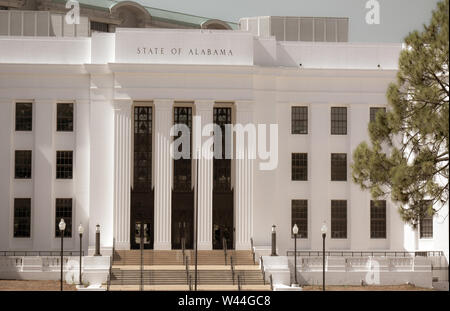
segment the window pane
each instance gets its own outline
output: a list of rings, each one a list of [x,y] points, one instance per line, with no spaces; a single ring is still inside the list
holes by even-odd
[[[92,32],[108,32],[109,30],[109,25],[106,23],[91,21],[90,23],[90,27]]]
[[[370,122],[374,122],[376,120],[376,116],[379,111],[386,112],[386,108],[382,107],[370,107]]]
[[[308,174],[307,173],[308,169],[307,164],[307,153],[292,153],[292,164],[291,179],[295,181],[306,181],[307,179]]]
[[[56,158],[56,178],[59,179],[72,179],[73,163],[73,151],[57,151]]]
[[[292,200],[291,203],[291,230],[294,226],[296,223],[299,230],[298,231],[298,237],[301,238],[307,238],[308,236],[308,229],[307,222],[308,224],[308,219],[307,200]]]
[[[308,132],[308,107],[292,107],[291,112],[291,120],[292,118],[291,127],[291,133],[294,134],[307,134]]]
[[[331,238],[347,238],[347,200],[332,200],[331,203]]]
[[[214,191],[231,191],[231,160],[229,156],[227,156],[227,149],[231,150],[231,147],[226,144],[231,142],[227,142],[226,135],[226,124],[232,124],[232,107],[215,107],[213,110],[213,122],[220,127],[222,136],[214,136],[214,150],[218,152],[221,156],[219,159],[214,156],[213,165],[213,187]],[[221,147],[221,150],[217,150],[218,147]]]
[[[68,238],[72,237],[72,198],[57,198],[55,204],[55,237],[61,237],[61,232],[59,229],[59,224],[62,218],[66,224],[66,227],[64,231],[64,237],[68,237]]]
[[[16,103],[16,131],[31,131],[32,129],[32,103]]]
[[[16,150],[15,153],[15,178],[18,179],[30,179],[31,177],[32,159],[32,151],[30,150]]]
[[[151,190],[152,176],[152,107],[146,106],[136,106],[134,109],[134,145],[133,154],[134,158],[133,185],[133,190],[140,192],[147,192]]]
[[[331,107],[331,134],[334,135],[346,135],[347,133],[347,108],[345,107]]]
[[[191,191],[192,185],[191,175],[192,173],[191,163],[191,159],[186,159],[182,158],[174,161],[174,191]],[[186,125],[189,129],[189,144],[191,144],[192,138],[192,107],[174,107],[174,124],[182,124]],[[180,131],[174,138],[174,140],[182,136]],[[180,153],[182,147],[187,148],[184,145],[180,145],[179,148]],[[190,148],[190,155],[192,154],[192,150]]]
[[[334,181],[346,181],[347,179],[347,154],[343,153],[333,153],[335,154],[331,154],[331,180]]]
[[[433,215],[430,214],[429,209],[429,208],[432,203],[432,201],[426,200],[421,204],[423,204],[422,208],[423,214],[421,217],[419,225],[420,227],[420,238],[433,238]]]
[[[57,106],[57,131],[73,131],[73,103],[58,103]]]
[[[31,198],[14,198],[14,238],[26,238],[30,237],[31,227]]]
[[[371,200],[370,205],[371,224],[370,226],[371,238],[386,238],[386,200],[376,200],[378,201]]]

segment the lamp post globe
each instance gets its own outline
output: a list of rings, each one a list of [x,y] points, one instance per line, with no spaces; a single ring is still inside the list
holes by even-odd
[[[322,235],[326,235],[328,228],[326,222],[323,222],[322,226],[321,227],[321,231]]]
[[[78,226],[78,231],[80,239],[80,243],[79,266],[79,285],[82,285],[82,237],[84,232],[84,228],[80,222],[79,228]]]
[[[66,224],[63,218],[60,220],[59,226],[59,230],[61,231],[64,231],[66,227]]]
[[[325,291],[325,240],[328,228],[326,222],[323,222],[321,229],[322,236],[323,242],[323,255],[322,253],[323,261],[323,285],[322,290]]]
[[[63,291],[63,245],[64,231],[66,227],[66,223],[65,223],[63,218],[62,217],[58,226],[60,231],[61,239],[61,252],[60,265],[61,269],[60,274],[61,274],[60,279],[60,290]]]
[[[297,224],[294,224],[292,231],[294,235],[294,283],[290,286],[294,287],[298,287],[297,274],[297,239],[298,229],[299,231]]]

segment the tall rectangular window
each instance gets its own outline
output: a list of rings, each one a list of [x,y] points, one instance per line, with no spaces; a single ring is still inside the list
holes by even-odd
[[[73,173],[73,151],[57,151],[56,156],[56,178],[59,179],[72,179]]]
[[[14,198],[14,231],[13,236],[16,238],[29,238],[31,233],[31,198]]]
[[[232,148],[232,134],[227,133],[228,126],[232,124],[232,107],[219,107],[213,107],[213,123],[220,127],[222,136],[218,135],[214,135],[214,150],[215,152],[213,162],[213,192],[229,192],[231,189],[231,161],[229,153]]]
[[[134,109],[134,130],[133,167],[133,190],[139,192],[147,192],[151,190],[152,178],[152,118],[153,120],[152,111],[152,107],[148,106],[136,106]]]
[[[376,120],[376,116],[380,111],[384,113],[386,112],[386,108],[382,107],[370,107],[370,122],[374,122]]]
[[[32,131],[32,103],[16,103],[16,123],[15,125],[16,131]]]
[[[342,239],[347,239],[347,200],[331,200],[331,238]]]
[[[291,133],[294,134],[308,134],[308,107],[304,106],[306,107],[292,107],[291,110]]]
[[[346,181],[347,179],[347,154],[345,153],[332,153],[331,156],[331,180],[334,181]]]
[[[292,153],[292,157],[291,178],[294,181],[306,181],[307,179],[308,174],[307,157],[307,153]]]
[[[31,177],[32,163],[32,151],[30,150],[16,150],[15,153],[15,178],[18,179],[30,179]]]
[[[74,131],[73,130],[73,103],[58,103],[57,106],[57,131],[68,132]]]
[[[420,229],[420,238],[433,238],[433,216],[430,214],[429,209],[429,205],[432,204],[432,201],[426,200],[421,204],[423,204],[422,208],[423,212],[423,214],[420,219],[419,225]]]
[[[180,191],[182,192],[191,191],[192,185],[192,175],[191,160],[192,150],[190,150],[189,158],[181,158],[174,161],[174,191]],[[192,148],[191,140],[192,142],[192,107],[174,107],[174,124],[186,125],[189,130],[189,142]],[[182,153],[182,148],[186,148],[188,147],[180,143],[178,151]],[[179,132],[177,136],[174,137],[174,141],[181,136],[181,132]]]
[[[331,107],[331,134],[334,135],[346,135],[347,133],[347,108],[345,107]]]
[[[64,231],[64,237],[68,238],[72,237],[72,198],[57,198],[55,204],[55,237],[61,237],[61,233],[59,229],[59,224],[62,218],[66,224],[66,227]]]
[[[378,238],[385,239],[386,237],[386,200],[370,200],[370,235],[373,240]]]
[[[291,228],[293,228],[294,224],[297,224],[298,229],[298,237],[301,238],[307,238],[308,236],[308,217],[307,200],[292,200],[291,203]]]

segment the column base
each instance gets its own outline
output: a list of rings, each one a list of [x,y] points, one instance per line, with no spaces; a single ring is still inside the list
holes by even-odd
[[[171,243],[169,242],[154,242],[154,246],[153,249],[156,250],[171,250]]]
[[[249,242],[236,242],[236,246],[235,249],[238,250],[251,250],[251,243]]]
[[[198,246],[198,250],[212,250],[212,242],[202,242],[204,243],[199,243]]]
[[[116,241],[114,246],[115,250],[130,250],[130,242],[118,242]]]

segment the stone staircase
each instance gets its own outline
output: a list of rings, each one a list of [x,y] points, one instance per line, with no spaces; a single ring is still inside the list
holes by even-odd
[[[137,250],[115,251],[110,278],[109,290],[189,290],[189,280],[186,266],[183,262],[183,252],[179,250],[143,250],[143,265],[141,269],[141,252]],[[254,263],[251,251],[233,250],[227,252],[227,262],[225,266],[225,256],[223,250],[198,250],[198,277],[197,282],[198,290],[238,290],[238,279],[239,277],[241,290],[270,290],[270,285],[265,282],[259,266]],[[193,289],[195,276],[194,251],[186,249],[185,254],[188,258],[190,281]],[[234,278],[231,266],[231,257],[233,258]]]
[[[198,265],[229,265],[231,257],[233,257],[233,261],[235,265],[254,265],[253,259],[251,251],[241,250],[232,250],[227,252],[227,262],[225,263],[224,250],[202,250],[198,252]],[[181,250],[143,250],[143,265],[183,265],[183,255]],[[113,264],[116,265],[140,265],[141,259],[141,255],[140,250],[119,250],[115,252]],[[186,250],[185,255],[189,257],[191,263],[195,258],[195,252],[192,250]]]

